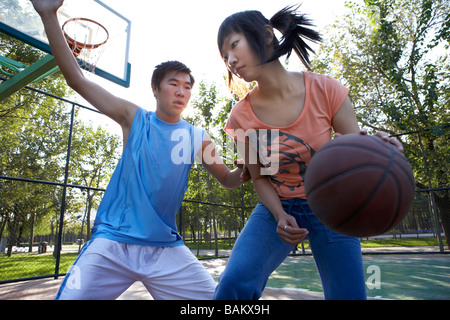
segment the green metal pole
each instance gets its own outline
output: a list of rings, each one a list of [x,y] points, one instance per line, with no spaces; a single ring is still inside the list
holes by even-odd
[[[0,101],[2,101],[19,90],[40,77],[44,74],[53,69],[58,65],[52,55],[46,55],[38,61],[33,64],[29,66],[19,73],[15,75],[8,80],[3,82],[0,86]]]

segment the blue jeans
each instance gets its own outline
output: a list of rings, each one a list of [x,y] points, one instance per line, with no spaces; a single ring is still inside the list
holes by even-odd
[[[259,299],[271,274],[284,260],[294,247],[281,240],[276,232],[277,222],[267,208],[259,201],[235,244],[225,269],[220,278],[214,298],[220,300],[246,300]],[[338,234],[322,224],[311,211],[305,199],[290,199],[282,202],[285,211],[295,217],[299,226],[309,231],[308,237],[322,284],[325,299],[366,299],[365,281],[360,242],[359,239]]]

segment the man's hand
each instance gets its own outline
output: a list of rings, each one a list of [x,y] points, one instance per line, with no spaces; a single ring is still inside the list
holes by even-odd
[[[64,1],[65,0],[30,0],[32,3],[36,11],[41,15],[48,13],[55,13],[62,5]]]
[[[251,176],[245,164],[243,159],[236,159],[238,160],[234,160],[234,164],[240,169],[242,169],[242,173],[240,175],[240,180],[241,184],[242,184],[250,180],[251,178]]]

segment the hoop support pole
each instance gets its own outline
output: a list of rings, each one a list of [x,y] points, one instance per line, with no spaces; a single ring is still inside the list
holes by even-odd
[[[52,55],[46,55],[38,61],[31,65],[1,84],[0,85],[0,101],[2,101],[28,84],[37,79],[44,74],[56,67],[57,65],[56,61]]]

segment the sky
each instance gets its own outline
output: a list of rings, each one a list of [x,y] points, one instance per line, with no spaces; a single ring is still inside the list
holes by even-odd
[[[131,33],[130,55],[129,60],[131,64],[131,83],[129,88],[124,88],[92,75],[91,79],[123,98],[131,101],[149,110],[154,110],[155,106],[150,84],[151,77],[154,67],[159,63],[170,60],[178,60],[186,64],[192,71],[197,83],[203,80],[225,86],[223,78],[226,73],[226,69],[220,57],[217,46],[217,32],[220,25],[225,18],[234,13],[245,10],[258,10],[269,19],[278,11],[286,6],[299,3],[283,0],[272,1],[262,0],[230,0],[224,1],[200,0],[185,1],[177,0],[164,1],[122,0],[102,0],[107,4],[132,22]],[[332,22],[347,9],[344,7],[345,0],[303,0],[300,11],[309,15],[316,25],[319,31]],[[290,60],[291,64],[300,66],[298,59],[293,54]],[[363,0],[353,0],[357,3],[363,3]],[[195,96],[195,87],[192,95]]]

